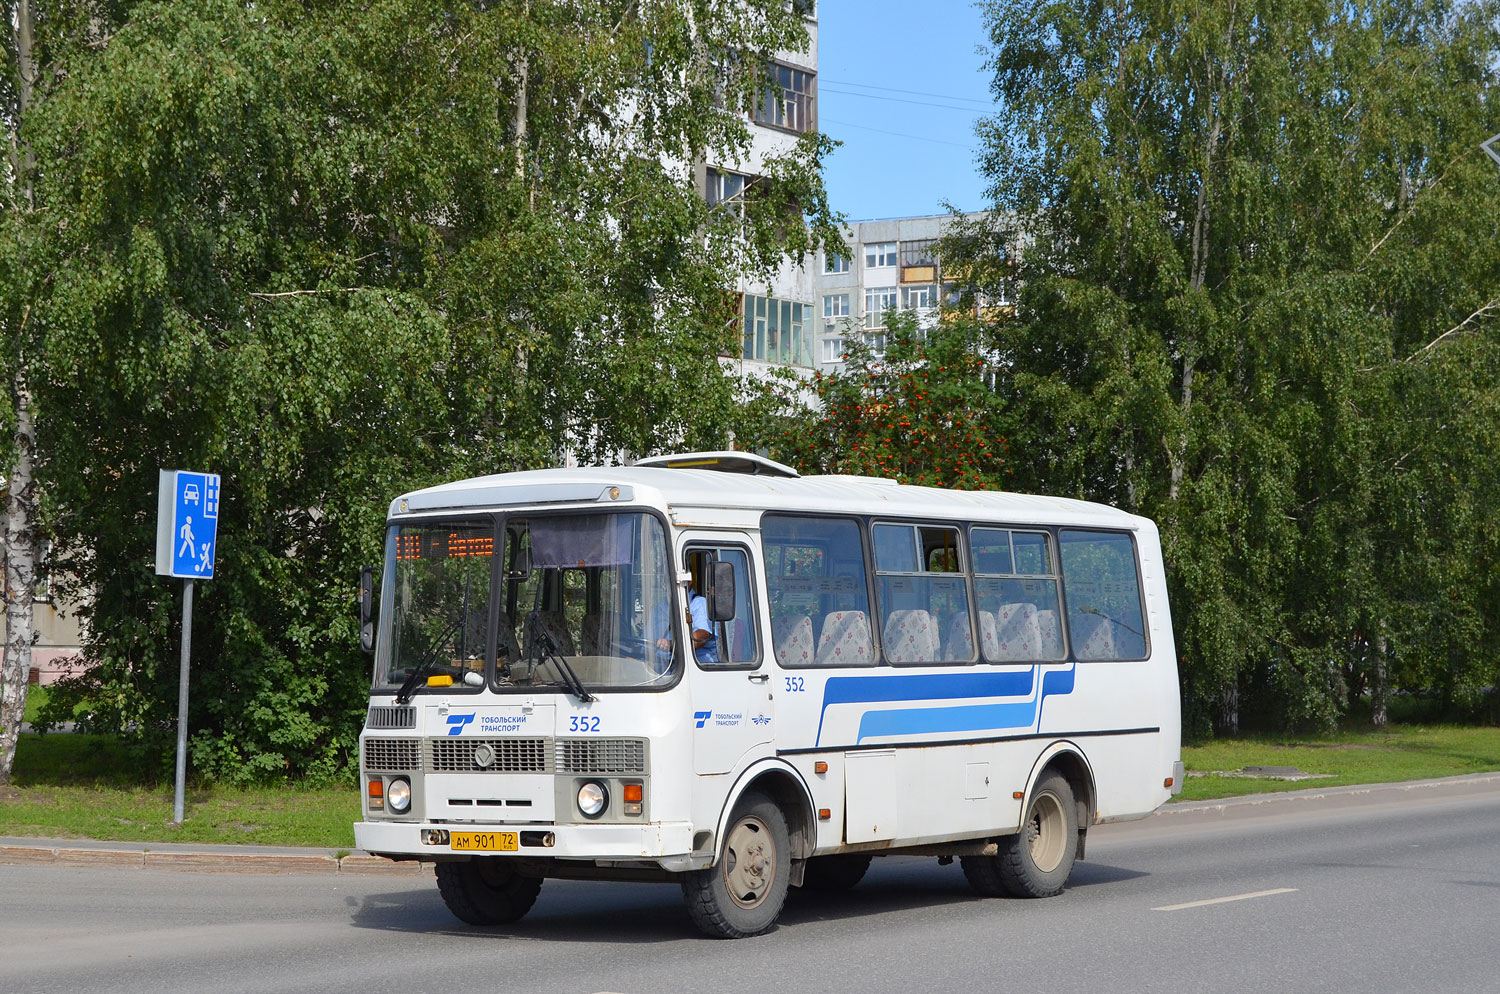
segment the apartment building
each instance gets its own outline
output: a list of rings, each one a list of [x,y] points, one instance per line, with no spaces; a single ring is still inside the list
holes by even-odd
[[[837,367],[851,337],[858,335],[877,355],[885,350],[887,317],[893,310],[914,312],[920,327],[931,328],[939,319],[942,308],[956,306],[965,287],[952,267],[945,271],[938,247],[954,223],[951,215],[856,221],[845,232],[848,256],[824,252],[816,262],[817,309],[815,367]],[[1006,292],[975,302],[985,310],[1012,306],[1011,293]]]
[[[769,156],[786,153],[802,133],[818,130],[817,103],[818,33],[817,6],[814,0],[793,0],[806,18],[809,40],[808,50],[778,52],[772,67],[774,82],[750,118],[751,146],[743,161],[699,164],[695,177],[710,206],[733,201],[764,175],[764,164]],[[740,348],[730,359],[743,376],[775,366],[814,367],[817,326],[815,322],[816,267],[811,259],[800,265],[788,259],[772,275],[768,283],[741,281],[738,305]]]

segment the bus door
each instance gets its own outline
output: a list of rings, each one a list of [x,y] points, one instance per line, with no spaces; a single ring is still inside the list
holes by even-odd
[[[731,619],[708,622],[712,637],[706,645],[689,650],[695,772],[702,774],[727,774],[746,753],[771,741],[775,730],[774,692],[764,661],[768,655],[757,628],[756,593],[751,583],[750,554],[747,545],[694,543],[686,549],[686,565],[693,577],[693,593],[706,595],[710,602],[713,563],[729,563],[734,575],[734,613]],[[685,631],[691,638],[691,628],[704,623],[701,606],[696,623],[685,618]]]

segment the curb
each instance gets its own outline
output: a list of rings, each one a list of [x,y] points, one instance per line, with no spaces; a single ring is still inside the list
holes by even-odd
[[[137,844],[120,844],[114,847],[106,843],[97,848],[42,845],[0,844],[0,865],[62,865],[66,866],[220,873],[281,874],[335,874],[369,876],[421,876],[432,872],[431,867],[417,862],[397,862],[366,854],[352,854],[341,858],[321,852],[207,852],[183,850],[153,850]]]

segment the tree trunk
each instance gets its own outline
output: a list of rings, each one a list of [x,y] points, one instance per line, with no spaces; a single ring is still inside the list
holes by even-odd
[[[1239,735],[1240,725],[1239,692],[1236,684],[1230,683],[1223,688],[1221,692],[1217,725],[1217,731],[1221,734],[1235,736]]]
[[[10,783],[19,733],[24,711],[32,653],[33,627],[33,602],[36,578],[35,559],[36,484],[33,475],[34,432],[30,396],[23,377],[18,375],[12,385],[16,419],[16,458],[8,476],[3,537],[5,588],[5,643],[0,678],[0,784]]]
[[[1384,729],[1388,723],[1388,679],[1387,664],[1388,642],[1382,621],[1378,626],[1373,648],[1370,673],[1371,701],[1371,723],[1373,727]]]

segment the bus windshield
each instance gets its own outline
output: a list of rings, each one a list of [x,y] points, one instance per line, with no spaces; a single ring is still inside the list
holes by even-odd
[[[671,605],[670,562],[663,525],[649,513],[545,514],[393,524],[388,533],[381,645],[376,658],[375,690],[398,689],[404,696],[431,685],[450,691],[548,688],[572,693],[665,686],[674,681],[681,656]]]

